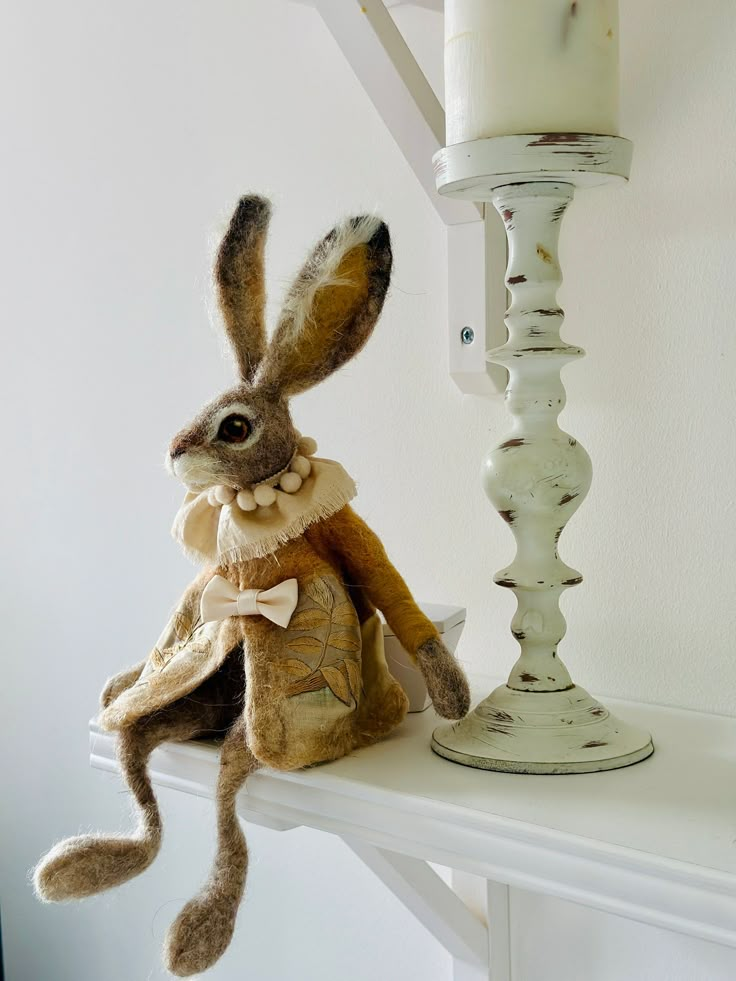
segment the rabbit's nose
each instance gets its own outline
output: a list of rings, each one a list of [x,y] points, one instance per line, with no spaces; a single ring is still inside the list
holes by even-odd
[[[183,455],[189,450],[202,445],[202,438],[200,433],[194,428],[179,431],[172,439],[169,448],[169,456],[172,461]]]

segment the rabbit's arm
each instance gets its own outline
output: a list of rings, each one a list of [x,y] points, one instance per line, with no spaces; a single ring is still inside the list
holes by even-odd
[[[212,574],[212,570],[205,570],[186,589],[170,618],[156,645],[160,651],[172,645],[192,628],[197,619],[202,591]],[[148,659],[144,659],[137,664],[111,677],[106,683],[100,695],[101,708],[106,708],[121,694],[137,681],[144,669]]]
[[[401,644],[416,661],[425,679],[433,703],[440,714],[449,718],[458,718],[465,715],[469,707],[469,688],[462,670],[440,639],[436,628],[418,607],[404,580],[391,563],[379,538],[350,507],[346,506],[335,515],[309,529],[308,536],[320,539],[325,550],[337,556],[350,585],[360,587],[371,601],[383,614]]]
[[[324,541],[329,551],[338,556],[349,585],[361,588],[373,605],[379,609],[404,648],[414,657],[423,643],[438,636],[436,628],[418,607],[405,581],[391,563],[380,539],[350,507],[346,506],[333,516],[313,527]]]

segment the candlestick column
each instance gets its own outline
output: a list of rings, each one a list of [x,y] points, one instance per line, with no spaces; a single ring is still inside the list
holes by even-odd
[[[579,442],[560,429],[557,419],[566,402],[559,370],[567,363],[582,356],[583,351],[562,341],[560,333],[563,317],[555,296],[561,279],[557,250],[560,222],[575,190],[571,184],[525,183],[498,188],[492,200],[505,222],[509,244],[509,263],[505,280],[512,299],[507,314],[508,342],[487,356],[508,369],[507,407],[513,418],[513,429],[486,458],[482,475],[486,493],[515,536],[518,552],[512,564],[497,574],[494,582],[515,591],[518,607],[511,626],[522,653],[509,678],[508,687],[522,691],[560,691],[572,688],[571,678],[556,653],[567,626],[558,606],[562,591],[581,582],[581,574],[560,560],[557,544],[564,527],[587,493],[591,480],[591,461]]]

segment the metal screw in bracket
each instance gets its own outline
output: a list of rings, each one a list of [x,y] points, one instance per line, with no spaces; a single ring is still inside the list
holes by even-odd
[[[460,335],[462,343],[465,345],[468,345],[473,343],[475,336],[474,329],[468,326],[462,328]]]

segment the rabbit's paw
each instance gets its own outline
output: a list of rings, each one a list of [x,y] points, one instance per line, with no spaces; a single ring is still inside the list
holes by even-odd
[[[449,719],[459,719],[467,714],[470,704],[470,693],[468,683],[464,674],[458,663],[439,638],[431,638],[418,648],[416,656],[435,710],[442,716]]]

